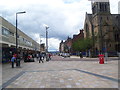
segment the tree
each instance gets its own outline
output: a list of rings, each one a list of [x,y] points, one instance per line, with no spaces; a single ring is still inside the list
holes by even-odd
[[[92,46],[93,40],[89,38],[84,38],[86,39],[80,39],[76,41],[72,44],[72,47],[74,51],[85,51],[91,48],[92,48]]]

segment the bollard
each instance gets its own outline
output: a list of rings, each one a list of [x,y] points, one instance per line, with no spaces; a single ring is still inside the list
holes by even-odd
[[[99,64],[104,64],[104,56],[105,55],[101,54],[99,56]]]
[[[118,54],[118,60],[120,60],[120,51]]]
[[[105,60],[108,61],[108,53],[106,51],[105,56]]]

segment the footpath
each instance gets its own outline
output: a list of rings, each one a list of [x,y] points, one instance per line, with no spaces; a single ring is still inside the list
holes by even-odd
[[[54,56],[51,61],[48,62],[44,61],[44,63],[39,63],[38,61],[32,62],[30,62],[24,63],[22,60],[21,64],[21,68],[16,68],[16,67],[13,69],[10,64],[4,64],[2,67],[2,80],[3,87],[8,88],[118,88],[118,60],[114,60],[108,61],[108,63],[103,64],[99,64],[97,60],[95,60],[91,62],[91,60],[83,62],[84,61],[80,61],[80,58],[72,56],[69,58],[64,58],[56,56]],[[85,58],[82,59],[86,60]]]

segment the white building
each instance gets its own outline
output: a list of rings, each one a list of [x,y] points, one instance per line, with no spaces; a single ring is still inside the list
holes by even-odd
[[[16,48],[16,27],[10,23],[2,17],[0,17],[0,47],[1,47],[0,51],[0,55],[2,55],[2,58],[6,58],[10,56],[7,56],[11,53],[14,53]],[[18,51],[24,52],[27,51],[31,52],[36,51],[40,51],[40,45],[35,41],[27,35],[20,30],[18,28]]]

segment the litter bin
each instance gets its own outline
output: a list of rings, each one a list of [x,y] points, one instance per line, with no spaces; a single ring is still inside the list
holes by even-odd
[[[99,64],[104,64],[104,56],[105,55],[101,54],[99,56]]]

